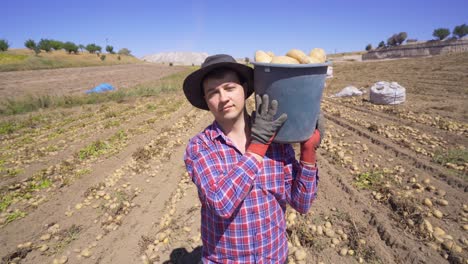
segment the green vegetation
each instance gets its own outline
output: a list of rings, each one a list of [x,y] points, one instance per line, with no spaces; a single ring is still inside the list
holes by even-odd
[[[450,34],[450,30],[446,28],[439,28],[434,30],[432,35],[440,40],[442,40],[449,36]]]
[[[467,35],[468,35],[468,25],[464,24],[458,26],[456,26],[453,31],[452,34],[459,38],[461,38]]]
[[[72,42],[65,42],[63,45],[63,49],[65,49],[70,55],[73,51],[73,53],[77,54],[78,52],[79,47],[74,43]]]
[[[131,51],[130,50],[126,48],[123,48],[119,50],[118,53],[120,55],[125,55],[129,56],[131,55]]]
[[[442,164],[451,163],[457,164],[461,164],[468,163],[468,150],[467,150],[463,148],[456,148],[454,149],[449,149],[445,151],[437,151],[434,156],[433,158],[435,162]]]
[[[91,44],[89,44],[85,46],[85,48],[89,53],[93,54],[97,52],[101,52],[102,48],[99,46],[93,43]]]
[[[106,46],[106,51],[111,54],[115,54],[114,50],[112,49],[114,49],[113,46],[109,45]]]
[[[23,212],[19,210],[15,210],[15,211],[7,215],[5,224],[7,224],[17,219],[22,218],[26,216],[26,212]]]
[[[400,33],[392,35],[391,37],[387,39],[387,45],[390,46],[395,46],[400,45],[405,41],[407,37],[407,33],[405,32],[400,32]]]
[[[89,169],[80,169],[76,171],[75,176],[80,177],[84,175],[88,174],[92,171]]]
[[[39,47],[34,40],[30,39],[28,39],[25,43],[25,47],[35,52],[36,57],[41,51]]]
[[[365,49],[367,51],[373,50],[372,49],[372,45],[370,44],[368,44]]]
[[[78,152],[78,157],[80,160],[84,160],[93,157],[97,157],[104,153],[109,147],[108,143],[106,143],[106,142],[99,140],[93,142]]]
[[[0,65],[7,64],[16,63],[20,63],[26,60],[29,57],[26,55],[12,54],[4,53],[0,53]]]
[[[0,39],[0,51],[7,51],[9,47],[9,45],[8,41],[4,39]]]
[[[386,42],[382,41],[378,44],[378,48],[384,48],[385,47],[385,43]]]
[[[46,254],[50,256],[62,252],[64,248],[68,246],[71,242],[77,239],[82,229],[81,227],[76,225],[72,225],[69,229],[64,230],[59,233],[58,235],[60,238],[57,243],[58,244],[52,245],[51,246],[49,250],[48,250]]]
[[[357,188],[364,189],[374,190],[378,188],[381,184],[384,178],[384,173],[380,171],[371,171],[369,172],[361,173],[355,178],[355,182],[353,183]]]
[[[155,83],[142,84],[132,88],[119,90],[105,93],[96,93],[85,95],[50,96],[49,95],[41,96],[29,96],[17,99],[8,99],[4,101],[0,101],[0,115],[12,115],[30,112],[42,109],[64,107],[70,107],[89,104],[95,104],[112,101],[121,102],[126,99],[141,97],[155,96],[163,92],[172,92],[178,90],[182,85],[183,81],[187,74],[194,70],[196,68],[193,68],[188,71],[174,74],[166,77]],[[8,128],[8,123],[4,125],[7,127],[3,130],[8,131],[15,128]],[[4,124],[0,124],[0,131],[2,131]]]
[[[13,202],[14,196],[13,194],[5,194],[7,195],[2,195],[0,199],[0,212],[4,212],[11,204]]]
[[[39,179],[31,181],[29,184],[27,189],[31,192],[32,191],[39,190],[43,189],[48,188],[52,185],[52,181],[50,179],[46,178],[39,178]]]
[[[88,158],[98,157],[106,153],[110,152],[114,150],[118,147],[118,143],[119,143],[127,139],[127,134],[122,130],[120,130],[117,132],[107,140],[103,141],[101,140],[97,140],[88,145],[82,149],[77,153],[77,157],[81,160],[90,159]]]
[[[38,47],[42,50],[46,52],[50,52],[52,49],[52,44],[50,40],[46,39],[41,39],[38,43]]]
[[[18,129],[18,125],[12,121],[0,121],[0,135],[10,134],[12,133]]]

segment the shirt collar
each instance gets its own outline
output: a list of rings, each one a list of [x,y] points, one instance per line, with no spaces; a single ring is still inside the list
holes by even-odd
[[[227,141],[227,140],[226,136],[219,125],[215,120],[210,127],[210,128],[208,132],[210,139],[213,140],[219,137],[223,138],[226,143]]]

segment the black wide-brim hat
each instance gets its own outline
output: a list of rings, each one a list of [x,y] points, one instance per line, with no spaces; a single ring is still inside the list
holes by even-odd
[[[201,68],[187,76],[183,84],[183,89],[186,97],[191,104],[196,107],[205,110],[209,110],[209,109],[204,98],[203,85],[203,78],[211,71],[218,68],[228,68],[238,73],[241,81],[247,83],[245,94],[246,99],[254,92],[253,83],[253,70],[252,68],[237,62],[232,56],[224,54],[218,54],[207,57],[201,66]]]

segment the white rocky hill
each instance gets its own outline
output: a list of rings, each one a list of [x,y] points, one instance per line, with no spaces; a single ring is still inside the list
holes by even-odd
[[[193,52],[163,52],[165,53],[160,53],[149,55],[144,55],[141,59],[145,61],[159,63],[164,63],[166,64],[173,63],[173,65],[201,65],[205,59],[209,56],[207,53]]]

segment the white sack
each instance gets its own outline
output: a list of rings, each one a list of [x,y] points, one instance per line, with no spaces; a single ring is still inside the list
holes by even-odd
[[[358,96],[362,95],[364,92],[359,90],[359,89],[353,86],[347,86],[339,92],[331,96],[332,97],[343,97]]]
[[[376,104],[391,105],[404,103],[406,94],[406,89],[400,85],[396,82],[391,82],[379,81],[373,85],[370,89],[370,102]]]

